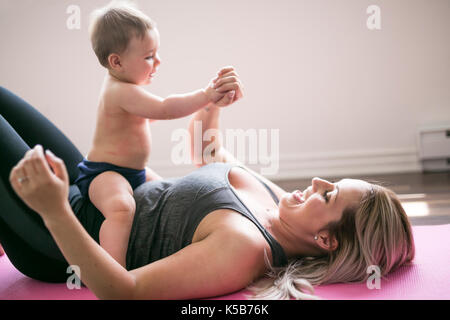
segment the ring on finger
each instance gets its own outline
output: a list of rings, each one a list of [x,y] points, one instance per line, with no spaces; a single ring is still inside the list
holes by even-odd
[[[22,184],[22,183],[27,181],[30,179],[28,177],[24,176],[25,177],[20,177],[18,178],[18,182]]]

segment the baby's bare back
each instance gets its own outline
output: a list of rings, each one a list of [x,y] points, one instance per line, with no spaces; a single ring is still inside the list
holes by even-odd
[[[119,166],[136,169],[144,169],[149,159],[151,148],[151,135],[148,119],[131,114],[124,110],[120,105],[122,103],[118,94],[120,83],[106,78],[101,92],[97,114],[97,120],[93,143],[87,157],[89,161],[102,162],[107,162]],[[119,90],[123,90],[122,86]]]

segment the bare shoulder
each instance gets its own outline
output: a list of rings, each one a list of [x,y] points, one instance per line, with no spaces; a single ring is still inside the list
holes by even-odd
[[[257,227],[250,220],[234,210],[228,209],[219,209],[210,213],[204,218],[202,220],[196,230],[193,237],[193,242],[201,241],[214,234],[213,238],[218,240],[218,245],[223,245],[222,240],[227,238],[226,243],[233,245],[234,241],[238,245],[245,245],[246,247],[244,251],[251,248],[256,249],[261,249],[267,243]]]
[[[246,168],[241,170],[233,170],[232,173],[235,172],[236,174],[238,184],[240,182],[242,186],[249,185],[245,182],[247,182],[251,179],[255,179],[248,173],[250,173],[256,176],[266,183],[274,192],[279,199],[286,191],[267,178],[258,173],[250,168],[239,161],[227,150],[223,146],[217,151],[215,161],[218,162],[231,163],[241,167]]]
[[[115,80],[107,80],[104,85],[103,90],[103,98],[109,101],[110,104],[121,105],[131,97],[135,95],[141,88],[138,86],[133,84],[122,82]]]
[[[221,252],[222,258],[227,260],[233,263],[226,263],[230,272],[239,272],[245,282],[249,283],[260,276],[265,272],[264,251],[270,252],[270,247],[259,230],[255,228],[253,224],[242,216],[243,220],[239,225],[227,226],[216,230],[208,236],[211,244],[218,252]]]
[[[247,191],[252,192],[255,190],[256,186],[260,187],[261,185],[255,178],[255,176],[265,183],[274,193],[280,199],[282,195],[286,193],[286,191],[268,179],[245,165],[241,165],[241,167],[236,167],[231,171],[230,180],[234,187],[240,188]]]
[[[271,250],[268,243],[258,228],[247,218],[238,213],[234,212],[234,216],[237,220],[232,223],[229,223],[216,230],[215,238],[218,244],[221,245],[226,242],[228,243],[228,251],[233,255],[233,259],[240,259],[243,264],[240,266],[241,270],[245,270],[250,273],[252,279],[257,278],[265,272],[264,256],[266,251],[270,255]]]
[[[166,119],[167,113],[164,107],[163,99],[149,92],[141,86],[131,83],[123,82],[113,79],[107,77],[103,89],[106,96],[105,103],[113,105],[117,109],[121,111],[140,118],[144,118],[148,119],[152,122],[157,119]]]
[[[258,228],[254,228],[254,224],[248,219],[240,215],[239,217],[241,221],[238,226],[237,224],[223,227],[216,233],[218,234],[217,238],[226,238],[230,242],[234,242],[235,245],[242,248],[238,251],[250,252],[257,252],[264,249],[267,243]]]
[[[266,183],[272,190],[277,196],[279,198],[284,194],[287,192],[282,188],[267,178],[251,169],[247,167],[246,168],[246,169],[253,173],[256,176]]]

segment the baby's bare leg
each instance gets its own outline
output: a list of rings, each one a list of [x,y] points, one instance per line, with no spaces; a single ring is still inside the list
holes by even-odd
[[[111,171],[107,171],[97,176],[92,182],[89,188],[89,197],[93,204],[101,211],[105,218],[100,230],[99,236],[100,244],[112,257],[124,267],[126,267],[126,255],[130,233],[136,206],[132,188],[126,179],[118,173]]]
[[[1,257],[4,253],[4,251],[2,246],[0,243],[0,255]]]

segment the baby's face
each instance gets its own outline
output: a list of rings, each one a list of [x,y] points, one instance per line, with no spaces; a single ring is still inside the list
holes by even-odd
[[[160,43],[159,38],[159,34],[158,29],[154,28],[147,31],[147,32],[142,40],[136,37],[132,38],[125,52],[121,55],[121,59],[123,67],[124,76],[127,81],[140,85],[146,85],[150,84],[152,78],[158,67],[161,62],[159,58],[158,51]]]

